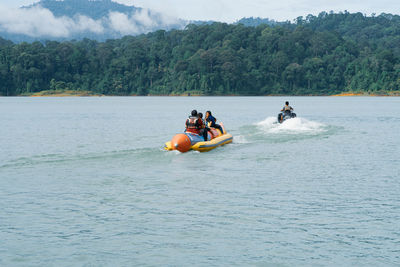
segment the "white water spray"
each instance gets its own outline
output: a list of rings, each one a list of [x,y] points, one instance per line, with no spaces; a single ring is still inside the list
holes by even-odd
[[[264,120],[260,122],[256,123],[257,127],[266,133],[275,134],[279,133],[292,134],[306,133],[309,134],[316,134],[321,133],[326,131],[326,128],[324,124],[313,121],[310,121],[306,119],[298,118],[289,119],[280,124],[275,117],[269,117]]]

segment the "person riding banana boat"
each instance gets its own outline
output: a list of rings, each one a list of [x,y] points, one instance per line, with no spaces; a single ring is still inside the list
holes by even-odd
[[[217,119],[216,118],[212,116],[211,111],[206,111],[206,117],[205,117],[208,127],[212,127],[218,129],[223,133],[223,131],[222,127],[218,124],[216,123]]]
[[[187,120],[186,121],[185,125],[186,127],[185,132],[188,132],[196,134],[200,134],[200,131],[203,127],[204,129],[204,123],[202,119],[198,115],[197,110],[193,110],[191,113],[191,114]]]
[[[164,149],[169,150],[177,150],[181,152],[186,152],[190,150],[196,150],[202,152],[208,151],[220,146],[231,143],[233,139],[232,135],[228,134],[225,130],[223,124],[219,125],[215,123],[216,119],[212,120],[210,111],[207,111],[206,116],[206,122],[209,117],[209,127],[207,127],[203,119],[203,114],[196,111],[198,110],[193,110],[188,118],[185,123],[185,130],[183,134],[178,134],[173,137],[171,141],[165,143]]]

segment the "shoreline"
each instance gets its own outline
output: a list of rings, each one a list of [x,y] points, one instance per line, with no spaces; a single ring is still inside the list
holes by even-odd
[[[206,95],[186,93],[180,94],[160,94],[136,95],[107,95],[96,93],[89,91],[57,90],[53,91],[50,90],[46,91],[42,91],[34,93],[27,93],[19,95],[13,96],[11,97],[289,97],[287,96],[296,97],[400,97],[400,91],[384,92],[369,93],[351,92],[343,92],[338,94],[328,95],[282,95],[278,94],[262,95],[236,95],[232,94],[222,95]],[[6,96],[0,96],[1,97],[8,97]]]
[[[32,96],[27,95],[5,96],[0,96],[0,98],[13,97],[18,97],[41,98],[57,98],[80,97],[400,97],[400,95],[377,95],[373,94],[367,95],[369,94],[351,95],[340,95],[342,94],[336,95],[250,95],[198,95],[194,96],[180,95],[126,95],[83,95],[75,94],[71,95],[67,94],[54,94],[52,95],[30,95]]]
[[[387,93],[343,93],[332,95],[329,96],[336,97],[398,97],[400,96],[400,92],[396,91],[397,92]]]
[[[101,97],[106,95],[94,93],[90,91],[85,91],[65,90],[46,90],[44,91],[37,92],[35,93],[31,93],[19,95],[19,96],[26,97]]]

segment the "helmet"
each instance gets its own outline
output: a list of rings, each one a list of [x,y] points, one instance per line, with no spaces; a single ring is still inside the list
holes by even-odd
[[[192,110],[191,115],[193,116],[197,116],[198,115],[197,110]]]

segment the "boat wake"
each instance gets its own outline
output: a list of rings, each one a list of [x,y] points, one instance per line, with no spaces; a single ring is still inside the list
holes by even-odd
[[[237,135],[233,137],[235,138],[234,139],[233,143],[238,144],[246,144],[250,143],[246,138],[246,136],[244,135]]]
[[[280,124],[275,117],[268,117],[262,121],[245,126],[240,127],[238,134],[234,133],[235,138],[233,142],[237,144],[254,143],[278,143],[298,141],[306,139],[326,137],[336,133],[339,129],[338,127],[332,126],[298,117],[287,120]],[[241,138],[236,138],[237,135]]]
[[[274,134],[308,134],[313,135],[323,133],[327,131],[327,126],[321,123],[316,122],[301,118],[295,118],[287,120],[282,123],[278,123],[275,117],[269,117],[264,120],[260,122],[256,123],[257,128],[265,133]]]
[[[159,152],[164,150],[158,147],[146,148],[130,149],[110,151],[102,151],[80,154],[82,153],[74,153],[70,154],[64,153],[57,154],[35,155],[28,157],[23,157],[15,159],[12,159],[0,165],[0,169],[19,168],[30,167],[40,165],[63,166],[77,164],[96,164],[100,162],[104,164],[120,160],[128,162],[142,164],[142,166],[149,162],[153,162],[156,160],[160,161],[165,160],[165,154]]]

